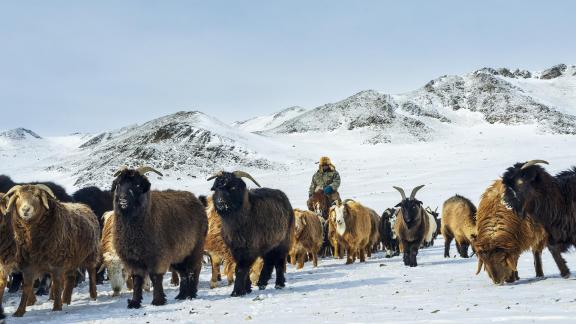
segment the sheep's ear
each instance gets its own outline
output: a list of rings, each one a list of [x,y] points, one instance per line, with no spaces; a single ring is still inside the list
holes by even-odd
[[[48,196],[46,192],[42,191],[41,194],[41,199],[44,206],[48,211],[50,209],[48,201]]]

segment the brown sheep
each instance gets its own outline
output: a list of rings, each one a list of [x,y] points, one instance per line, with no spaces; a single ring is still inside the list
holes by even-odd
[[[525,251],[531,248],[533,253],[536,277],[544,277],[543,273],[541,255],[548,238],[544,228],[529,217],[522,219],[512,210],[507,208],[502,202],[505,188],[501,180],[496,180],[483,194],[478,207],[477,220],[477,234],[472,241],[473,246],[478,256],[478,264],[477,275],[483,267],[495,284],[501,284],[505,282],[512,282],[518,279],[517,264],[520,255]]]
[[[441,227],[441,232],[445,241],[445,248],[444,257],[449,258],[450,256],[450,245],[453,239],[455,239],[457,249],[461,257],[468,258],[468,248],[470,245],[472,238],[476,231],[476,215],[477,209],[471,201],[464,197],[459,195],[455,195],[444,202],[442,210]]]
[[[395,232],[399,241],[399,248],[403,255],[403,261],[406,266],[417,267],[417,256],[419,249],[426,240],[426,236],[430,231],[430,218],[422,206],[422,202],[415,198],[416,193],[425,185],[421,185],[413,188],[411,195],[407,198],[403,189],[399,187],[393,187],[401,194],[402,200],[396,207],[400,207],[395,225]]]
[[[144,276],[149,275],[153,288],[153,296],[152,305],[157,306],[167,304],[162,282],[165,273],[171,267],[180,274],[180,289],[176,299],[182,300],[196,297],[208,224],[206,213],[203,205],[192,193],[184,191],[150,191],[151,183],[145,175],[148,171],[162,174],[150,167],[143,166],[136,169],[123,168],[116,172],[113,184],[115,224],[113,233],[114,239],[114,246],[120,258],[133,275],[133,298],[128,301],[128,308],[137,308],[141,307]]]
[[[377,253],[380,242],[380,216],[373,210],[369,208],[371,219],[371,230],[369,242],[366,248],[366,253],[368,257],[371,257],[372,253]]]
[[[7,284],[9,274],[17,267],[16,257],[16,246],[12,226],[11,215],[4,216],[6,204],[7,202],[3,200],[4,193],[0,193],[0,322],[4,317],[4,313],[2,305],[2,301]]]
[[[71,300],[72,290],[75,284],[77,269],[81,267],[87,267],[90,278],[90,295],[91,299],[96,299],[96,267],[99,255],[99,243],[100,231],[98,219],[89,207],[83,204],[71,203],[61,203],[47,186],[41,185],[14,186],[6,195],[9,200],[5,211],[11,214],[15,239],[17,246],[17,256],[18,267],[22,271],[24,280],[22,297],[18,308],[14,315],[20,317],[24,315],[27,306],[36,301],[32,291],[34,279],[45,273],[50,273],[53,281],[51,294],[54,298],[53,311],[62,310],[62,302],[70,304]],[[64,290],[62,294],[62,284],[65,277]]]
[[[227,277],[228,285],[233,284],[234,280],[235,262],[229,248],[226,245],[221,234],[222,224],[220,217],[216,211],[211,196],[207,198],[207,203],[206,210],[208,218],[208,230],[204,249],[210,256],[212,271],[212,276],[210,282],[210,288],[216,288],[217,286],[218,278],[220,274],[220,264],[224,262],[224,272]]]
[[[358,256],[361,262],[365,262],[365,250],[370,241],[371,227],[371,221],[370,210],[354,200],[345,200],[344,202],[336,201],[329,212],[333,212],[336,225],[336,232],[342,238],[346,245],[347,255],[347,259],[346,264],[353,264]]]
[[[297,269],[302,269],[306,258],[308,254],[312,254],[313,266],[317,267],[318,260],[317,256],[323,244],[323,230],[322,223],[319,216],[312,212],[298,209],[294,209],[295,221],[294,237],[292,241],[292,245],[290,251],[290,260],[293,266],[297,264]]]

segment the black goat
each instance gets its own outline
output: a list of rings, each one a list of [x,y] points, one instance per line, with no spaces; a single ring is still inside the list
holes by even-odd
[[[257,182],[246,172],[238,171],[232,173],[226,172],[220,172],[210,177],[208,181],[215,179],[212,189],[214,191],[213,200],[215,208],[222,221],[222,236],[237,263],[236,272],[236,279],[232,296],[241,296],[251,292],[251,284],[249,276],[251,266],[258,257],[263,257],[264,263],[257,285],[261,290],[266,288],[274,267],[276,271],[276,279],[275,288],[280,289],[285,286],[285,278],[284,274],[287,255],[289,251],[291,237],[295,222],[293,209],[287,197],[282,191],[273,189],[263,188],[247,190],[245,182],[240,178],[244,177],[249,179],[259,186]]]
[[[398,240],[394,231],[394,227],[396,220],[397,215],[397,210],[394,208],[387,208],[383,213],[381,217],[380,228],[380,232],[381,240],[383,247],[386,252],[386,258],[390,258],[399,255],[399,245]]]
[[[548,162],[541,160],[534,160],[524,163],[517,163],[508,169],[502,176],[505,187],[504,202],[521,217],[530,217],[544,226],[545,230],[549,234],[548,247],[560,271],[562,277],[566,278],[570,277],[570,271],[561,253],[565,252],[572,246],[576,245],[576,167],[553,176],[549,174],[546,170],[537,164],[541,163],[548,164]]]

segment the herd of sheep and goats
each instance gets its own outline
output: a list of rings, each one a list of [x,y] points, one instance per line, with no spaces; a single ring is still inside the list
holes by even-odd
[[[431,245],[440,232],[445,240],[444,256],[449,257],[450,244],[454,239],[459,255],[467,258],[469,246],[478,259],[477,273],[484,269],[495,284],[518,281],[517,265],[520,254],[530,248],[533,253],[536,277],[543,277],[541,253],[547,246],[563,277],[570,277],[570,272],[561,254],[576,244],[576,167],[551,176],[542,166],[543,159],[514,164],[484,191],[477,207],[465,197],[456,195],[444,201],[441,217],[415,197],[422,186],[415,187],[408,196],[402,188],[395,187],[402,199],[395,207],[385,210],[382,215],[354,200],[337,200],[333,203],[319,190],[307,202],[308,210],[293,209],[287,196],[281,190],[262,188],[250,174],[242,171],[220,172],[210,177],[212,196],[198,196],[186,191],[153,191],[147,173],[163,174],[151,167],[121,168],[115,173],[110,191],[88,186],[69,196],[62,187],[51,182],[15,183],[7,176],[0,177],[0,302],[7,288],[10,293],[22,290],[20,302],[14,316],[23,317],[27,306],[36,304],[36,295],[49,294],[54,311],[62,310],[62,303],[70,304],[73,290],[88,275],[89,293],[92,300],[97,297],[96,286],[108,280],[116,297],[125,287],[133,292],[127,308],[141,308],[143,290],[153,292],[152,306],[168,303],[163,288],[164,273],[172,271],[171,284],[179,286],[178,300],[196,298],[202,262],[209,259],[212,269],[210,288],[216,287],[221,277],[220,266],[233,289],[232,296],[242,296],[251,292],[253,282],[260,290],[265,289],[275,269],[275,289],[284,288],[287,261],[301,269],[308,260],[316,267],[320,257],[346,258],[346,264],[353,264],[357,258],[362,262],[381,248],[389,258],[402,254],[405,266],[416,267],[418,250]],[[243,179],[252,181],[258,188],[248,189]]]

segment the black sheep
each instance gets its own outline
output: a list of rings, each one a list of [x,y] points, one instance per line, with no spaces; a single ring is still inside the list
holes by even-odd
[[[231,296],[241,296],[251,292],[251,284],[249,276],[251,266],[258,257],[262,257],[265,261],[257,284],[260,290],[265,289],[274,269],[276,270],[276,278],[275,289],[282,289],[285,285],[285,278],[284,274],[287,256],[290,246],[291,235],[294,225],[294,214],[293,209],[287,197],[281,190],[262,188],[247,190],[245,182],[240,178],[244,177],[249,179],[259,186],[257,182],[247,173],[241,171],[231,172],[220,172],[207,180],[215,179],[211,190],[214,191],[213,200],[215,208],[222,220],[222,234],[224,241],[231,251],[234,258],[237,262],[235,285]]]

